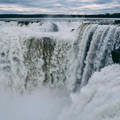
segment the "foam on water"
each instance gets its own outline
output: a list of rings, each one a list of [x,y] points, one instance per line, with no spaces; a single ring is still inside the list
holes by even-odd
[[[72,103],[60,116],[59,120],[118,120],[120,117],[120,92],[119,94],[120,88],[120,65],[112,65],[107,67],[106,67],[99,72],[94,73],[90,79],[87,85],[81,89],[80,93],[75,94],[71,94]]]

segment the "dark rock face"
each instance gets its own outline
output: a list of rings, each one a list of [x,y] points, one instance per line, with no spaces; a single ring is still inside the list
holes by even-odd
[[[120,63],[120,49],[116,49],[111,52],[112,56],[112,59],[114,63]]]
[[[120,20],[115,20],[115,24],[120,24]]]
[[[30,22],[31,23],[33,22],[25,21],[18,21],[18,25],[22,26],[20,27],[24,26],[28,26]]]
[[[76,29],[72,29],[71,32],[72,32]]]

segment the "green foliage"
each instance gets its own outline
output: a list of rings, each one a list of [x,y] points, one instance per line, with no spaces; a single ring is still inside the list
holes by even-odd
[[[69,18],[73,17],[71,18],[76,18],[77,16],[77,18],[81,17],[88,18],[120,18],[120,13],[115,13],[113,14],[108,13],[104,14],[100,14],[86,15],[72,15],[58,14],[54,15],[46,14],[30,14],[32,15],[28,14],[24,15],[26,14],[0,14],[0,18],[49,18],[47,17],[52,18],[65,18],[65,17]]]

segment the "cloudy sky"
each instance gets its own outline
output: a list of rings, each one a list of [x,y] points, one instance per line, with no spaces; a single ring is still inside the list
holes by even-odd
[[[42,13],[49,14],[91,14],[108,13],[116,13],[120,12],[120,0],[0,0],[0,14],[9,14],[13,13],[24,14],[44,14]]]

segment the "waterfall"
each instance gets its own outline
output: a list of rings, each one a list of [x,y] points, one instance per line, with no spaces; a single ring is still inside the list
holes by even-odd
[[[71,80],[68,84],[70,84],[70,88],[75,89],[80,88],[87,84],[88,81],[91,76],[95,71],[99,71],[100,69],[113,63],[111,57],[111,51],[116,48],[119,48],[119,42],[120,32],[120,28],[119,26],[107,25],[88,24],[87,24],[83,24],[78,28],[77,35],[75,42],[74,42],[72,51],[73,57],[71,58],[73,58],[70,62],[71,66],[70,67],[70,71],[72,71],[68,73],[68,79]]]
[[[49,21],[29,22],[25,22],[9,21],[11,22],[0,21],[0,120],[34,120],[81,120],[118,120],[120,117],[120,95],[119,93],[120,89],[119,84],[120,86],[120,66],[116,64],[113,64],[111,53],[114,49],[120,48],[120,25],[98,23],[92,23],[84,21],[68,21],[70,20],[63,21],[57,20],[55,21],[51,20]]]
[[[16,22],[4,23],[6,22],[1,22],[1,26],[4,26],[5,29],[1,29],[0,40],[0,60],[1,72],[0,70],[1,77],[0,81],[1,83],[0,88],[3,89],[10,88],[14,90],[16,90],[22,93],[25,91],[31,91],[42,86],[47,86],[51,88],[60,87],[64,87],[65,85],[67,69],[67,65],[69,60],[69,56],[68,55],[73,43],[74,39],[71,35],[68,34],[72,31],[66,32],[66,36],[60,37],[62,33],[63,32],[58,32],[53,30],[58,28],[56,24],[50,23],[47,22],[46,25],[42,23],[35,23],[31,24],[28,26],[24,26],[24,24],[20,25],[20,23],[16,25]],[[42,31],[40,30],[43,29]]]
[[[57,87],[67,87],[67,89],[71,91],[75,91],[86,85],[88,81],[91,76],[95,71],[99,71],[100,69],[113,63],[111,57],[111,51],[116,48],[119,48],[120,28],[119,26],[111,25],[101,25],[95,24],[81,23],[76,22],[76,24],[71,22],[72,23],[66,22],[62,23],[66,29],[64,30],[61,26],[60,22],[56,22],[36,23],[31,23],[27,26],[20,25],[15,22],[6,23],[1,21],[0,25],[6,29],[1,29],[0,38],[0,65],[1,69],[0,71],[1,77],[0,81],[1,83],[0,87],[6,86],[11,88],[20,90],[22,92],[26,90],[32,90],[43,85],[48,86],[52,88]],[[76,31],[71,31],[74,27]],[[11,32],[11,29],[16,33]],[[18,32],[15,31],[18,30]]]

